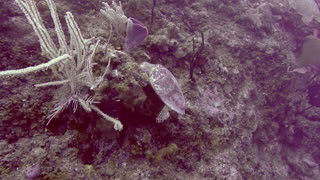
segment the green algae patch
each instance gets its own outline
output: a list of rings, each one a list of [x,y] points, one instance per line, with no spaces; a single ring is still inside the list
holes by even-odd
[[[158,162],[162,160],[164,159],[162,158],[168,157],[168,156],[173,154],[177,152],[179,150],[178,146],[174,143],[169,144],[168,146],[161,149],[155,154],[154,159],[157,163]]]

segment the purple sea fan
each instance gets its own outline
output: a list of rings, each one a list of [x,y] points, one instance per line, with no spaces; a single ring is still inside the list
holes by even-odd
[[[159,64],[152,64],[145,62],[143,62],[140,66],[142,70],[146,72],[149,76],[149,81],[152,86],[154,90],[164,103],[170,108],[180,114],[184,114],[185,112],[185,99],[180,86],[176,79],[170,71],[166,68]]]
[[[125,49],[128,49],[126,50],[131,51],[137,48],[137,46],[141,44],[144,39],[148,36],[148,30],[144,25],[144,24],[139,21],[135,19],[130,17],[127,22],[126,34],[125,43]]]

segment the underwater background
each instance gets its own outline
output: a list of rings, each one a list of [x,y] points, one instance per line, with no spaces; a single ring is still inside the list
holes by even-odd
[[[280,180],[292,179],[315,180],[320,179],[320,66],[320,21],[319,0],[99,0],[0,0],[0,179],[9,180],[31,179],[58,180],[91,180],[109,179],[134,180],[138,179],[237,180],[267,180],[271,179]]]

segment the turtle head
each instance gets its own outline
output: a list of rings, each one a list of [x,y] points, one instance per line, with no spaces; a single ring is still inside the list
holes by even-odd
[[[154,64],[151,64],[147,62],[144,62],[140,64],[140,69],[144,72],[146,72],[149,76],[150,74],[150,73],[153,69],[155,66]]]

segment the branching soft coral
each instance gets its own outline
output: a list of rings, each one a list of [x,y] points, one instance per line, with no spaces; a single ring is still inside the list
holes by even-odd
[[[75,112],[79,104],[84,109],[89,112],[93,110],[95,111],[107,120],[114,123],[114,130],[122,130],[123,126],[120,121],[105,114],[99,108],[95,106],[94,96],[90,96],[89,92],[97,89],[103,81],[105,76],[109,71],[110,60],[114,53],[112,53],[113,49],[106,45],[109,43],[102,38],[93,38],[85,39],[82,35],[79,27],[73,17],[72,13],[68,12],[66,13],[65,18],[70,36],[70,41],[68,44],[56,11],[56,6],[52,0],[46,0],[50,10],[51,16],[53,20],[56,34],[58,39],[59,46],[56,45],[50,36],[40,16],[34,0],[16,0],[16,2],[24,13],[39,39],[42,52],[44,56],[52,60],[46,63],[31,67],[15,70],[9,70],[0,72],[0,77],[12,77],[50,68],[54,77],[59,80],[37,84],[36,87],[55,86],[61,86],[57,91],[55,98],[55,107],[48,116],[49,120],[47,124],[49,124],[52,119],[71,104]],[[100,69],[101,74],[95,73],[93,69],[95,53],[99,51],[102,51],[108,60],[108,65],[102,70]]]

